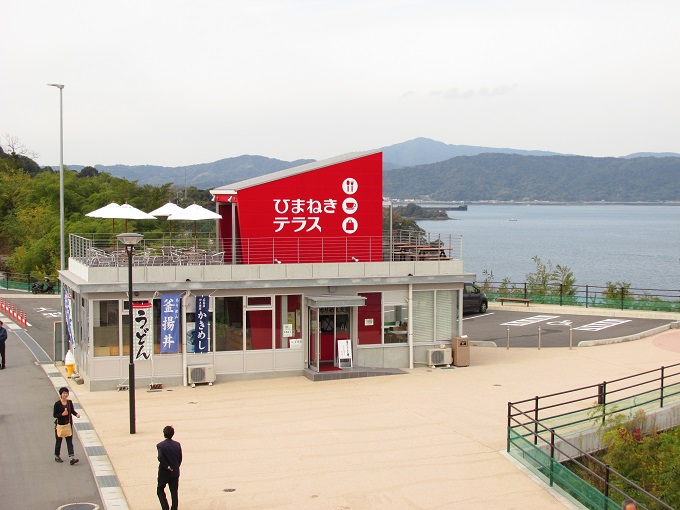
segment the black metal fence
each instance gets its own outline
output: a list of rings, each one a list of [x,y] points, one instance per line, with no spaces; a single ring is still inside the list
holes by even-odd
[[[634,288],[627,286],[597,286],[587,285],[583,286],[558,284],[532,285],[526,282],[516,283],[505,281],[499,282],[485,281],[476,283],[487,295],[490,301],[498,301],[502,298],[515,298],[528,299],[533,303],[566,306],[580,306],[590,308],[615,308],[623,310],[642,310],[672,312],[680,312],[680,289],[648,289]]]
[[[40,273],[20,273],[2,272],[0,275],[0,288],[7,290],[16,290],[31,291],[34,284],[38,283],[42,284],[46,275],[54,285],[53,290],[55,294],[59,294],[60,283],[57,275],[47,275]]]
[[[655,508],[668,509],[672,508],[592,455],[572,443],[566,435],[580,437],[586,429],[602,425],[616,415],[629,416],[632,409],[652,410],[680,404],[680,363],[631,376],[571,390],[509,403],[507,418],[507,452],[543,478],[550,486],[557,485],[589,509],[618,509],[622,500],[631,497],[637,501],[639,509]],[[563,465],[565,460],[573,469]],[[584,478],[576,473],[585,473]]]

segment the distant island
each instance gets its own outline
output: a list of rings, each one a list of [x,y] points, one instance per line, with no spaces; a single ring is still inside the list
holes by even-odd
[[[393,208],[393,212],[402,217],[412,220],[446,220],[450,219],[445,210],[430,208],[424,208],[418,205],[412,203],[405,206],[398,206]]]

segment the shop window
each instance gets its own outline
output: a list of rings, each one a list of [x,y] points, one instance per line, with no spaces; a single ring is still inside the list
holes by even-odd
[[[273,310],[246,310],[246,350],[264,350],[273,348]]]
[[[457,329],[457,306],[457,291],[449,290],[439,290],[435,291],[419,291],[413,293],[413,330],[414,342],[450,341],[454,336]]]
[[[448,341],[455,337],[455,326],[457,295],[457,291],[449,290],[437,290],[435,295],[436,303],[436,308],[435,341]]]
[[[287,296],[276,296],[275,303],[276,331],[275,330],[276,341],[275,348],[280,349],[285,349],[289,348],[302,349],[302,308],[301,310],[302,299],[302,295],[295,295]]]
[[[397,305],[395,306],[385,306],[383,312],[384,344],[407,343],[408,339],[407,333],[408,329],[408,319],[407,314],[408,310],[406,306]]]
[[[104,301],[94,301],[92,322],[93,326],[93,344],[95,357],[108,356],[119,356],[119,300],[106,300]]]
[[[248,296],[247,299],[247,304],[248,308],[271,308],[272,305],[271,296]]]
[[[233,296],[231,297],[221,297],[215,298],[215,310],[214,314],[215,320],[215,351],[241,351],[244,349],[243,336],[243,296]]]
[[[434,338],[434,322],[435,318],[434,309],[434,291],[419,291],[413,293],[413,313],[412,326],[414,342],[433,342]]]

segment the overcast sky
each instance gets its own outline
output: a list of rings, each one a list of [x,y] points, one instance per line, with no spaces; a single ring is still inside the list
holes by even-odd
[[[19,138],[41,164],[59,165],[59,91],[46,83],[64,83],[64,164],[147,164],[178,166],[249,154],[292,160],[302,158],[321,159],[353,151],[373,149],[423,136],[451,144],[544,150],[593,156],[619,156],[641,151],[680,152],[680,0],[198,0],[133,0],[102,1],[5,0],[2,7],[0,97],[0,134]]]

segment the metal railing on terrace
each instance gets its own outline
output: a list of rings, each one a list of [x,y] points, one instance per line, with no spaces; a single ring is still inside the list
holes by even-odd
[[[680,289],[645,289],[622,286],[607,286],[579,285],[565,286],[561,284],[549,284],[537,288],[526,282],[514,283],[506,281],[500,282],[485,281],[476,283],[487,295],[490,301],[498,301],[502,298],[516,298],[529,299],[532,304],[547,304],[565,306],[580,306],[588,308],[599,308],[660,311],[671,312],[680,312]]]
[[[430,261],[462,259],[462,236],[425,234],[409,231],[395,231],[392,235],[303,238],[289,238],[283,237],[218,239],[214,233],[197,233],[195,237],[184,233],[158,237],[146,237],[134,248],[133,265],[180,265],[313,263],[336,262],[373,262],[407,260]],[[69,257],[91,266],[126,266],[128,262],[124,245],[112,234],[69,234]]]
[[[654,508],[673,509],[661,501],[589,453],[584,451],[570,441],[569,437],[576,437],[588,429],[606,424],[614,415],[631,416],[633,410],[641,409],[647,411],[680,404],[680,363],[670,366],[602,383],[516,402],[509,402],[507,414],[507,451],[552,486],[557,485],[589,509],[618,509],[622,500],[632,496],[638,503],[638,509]],[[595,481],[593,485],[557,460],[558,456],[565,459],[591,480]]]

